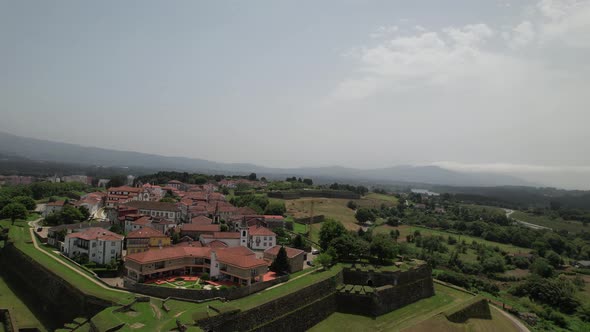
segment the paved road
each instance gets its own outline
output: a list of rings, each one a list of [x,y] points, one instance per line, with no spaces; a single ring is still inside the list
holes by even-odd
[[[521,332],[531,332],[522,322],[510,314],[500,309],[495,306],[490,304],[491,308],[496,310],[506,317],[511,320],[517,329]]]
[[[520,220],[511,217],[511,215],[516,211],[508,209],[504,209],[506,213],[506,217],[526,227],[528,227],[532,229],[540,230],[541,229],[545,229],[552,230],[552,229],[547,227],[534,224],[530,223]]]

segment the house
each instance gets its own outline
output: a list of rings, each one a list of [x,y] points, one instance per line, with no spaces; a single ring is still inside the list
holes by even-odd
[[[190,222],[192,224],[199,224],[203,225],[212,224],[213,222],[214,221],[210,218],[200,215],[202,216],[197,216],[192,218]]]
[[[138,200],[143,201],[158,201],[165,197],[166,191],[163,190],[162,187],[155,185],[145,184],[140,187],[142,190],[138,196]]]
[[[103,205],[107,194],[100,192],[94,192],[85,195],[81,197],[81,199],[76,202],[75,201],[75,205],[79,207],[85,207],[89,211],[91,216],[94,216]]]
[[[128,233],[125,239],[126,243],[127,255],[148,250],[151,248],[161,248],[166,247],[171,245],[171,241],[170,237],[166,236],[161,232],[150,227],[145,227]]]
[[[294,273],[302,270],[306,259],[306,253],[302,250],[284,246],[286,251],[290,269],[289,273]],[[275,260],[281,247],[280,244],[272,247],[265,250],[263,254],[263,258],[271,262]]]
[[[186,189],[186,185],[183,183],[177,180],[172,180],[166,183],[166,187],[170,187],[175,189],[178,190],[184,190]]]
[[[580,261],[577,261],[575,264],[576,267],[581,268],[590,268],[590,261],[584,260]]]
[[[43,213],[42,212],[43,217],[46,217],[54,213],[60,212],[65,204],[65,201],[61,200],[63,201],[60,201],[50,202],[46,204]]]
[[[124,229],[126,233],[132,232],[143,228],[149,226],[151,226],[151,218],[148,216],[141,215],[137,214],[132,214],[134,215],[129,215],[125,217],[125,225]]]
[[[82,255],[87,255],[89,260],[98,264],[109,264],[112,260],[116,260],[121,257],[123,246],[123,236],[98,227],[92,227],[80,232],[72,233],[65,236],[62,252],[67,256],[71,258]]]
[[[244,247],[222,248],[197,247],[187,245],[168,247],[156,250],[152,250],[131,254],[126,257],[125,264],[128,278],[141,282],[151,279],[169,276],[198,275],[208,273],[213,280],[227,280],[243,285],[249,285],[253,283],[263,281],[263,276],[268,270],[268,263],[262,259],[258,259],[252,251]]]
[[[96,227],[105,229],[109,229],[112,225],[108,222],[80,222],[82,223],[68,224],[64,224],[52,227],[48,229],[47,242],[48,244],[57,248],[60,249],[65,239],[65,235],[73,233],[82,231],[92,227]]]
[[[220,224],[182,224],[178,229],[181,237],[188,236],[195,240],[198,240],[202,234],[207,234],[211,235],[216,232],[220,232]]]
[[[177,226],[177,222],[168,220],[161,218],[154,217],[152,218],[151,219],[151,223],[150,227],[151,227],[165,234],[167,234]]]
[[[221,242],[230,247],[238,247],[242,245],[241,236],[240,232],[215,232],[211,234],[202,234],[199,239],[201,243],[205,246],[209,245],[213,242]],[[243,242],[246,243],[246,241]]]
[[[139,213],[145,215],[155,217],[159,217],[172,221],[180,222],[180,209],[176,203],[165,202],[145,201],[133,201],[126,204],[129,207],[138,209]]]
[[[106,205],[108,207],[117,207],[118,205],[133,201],[138,199],[139,194],[142,192],[142,188],[133,187],[127,186],[122,186],[120,187],[112,187],[107,190],[107,194]]]
[[[276,234],[267,228],[262,226],[250,226],[248,229],[248,247],[255,250],[265,250],[272,247],[276,245]]]

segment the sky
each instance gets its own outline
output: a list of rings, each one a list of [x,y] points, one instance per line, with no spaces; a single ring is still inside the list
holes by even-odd
[[[590,188],[590,75],[590,0],[517,0],[379,1],[355,0],[321,1],[4,1],[0,5],[0,131],[31,137],[108,148],[206,159],[223,162],[244,162],[273,167],[330,166],[376,168],[404,164],[432,164],[461,171],[487,171],[528,176],[562,186]]]

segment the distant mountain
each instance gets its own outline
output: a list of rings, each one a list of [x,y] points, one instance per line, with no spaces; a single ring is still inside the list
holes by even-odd
[[[532,184],[515,177],[488,173],[465,173],[447,170],[437,166],[418,166],[404,165],[378,169],[358,169],[335,166],[331,167],[307,168],[272,168],[244,163],[221,163],[201,159],[180,157],[168,157],[159,155],[82,146],[74,144],[62,143],[23,137],[0,132],[0,156],[18,158],[24,158],[32,160],[109,167],[123,167],[194,172],[200,172],[210,174],[246,174],[254,172],[261,176],[276,178],[291,176],[309,177],[343,181],[352,180],[356,182],[367,181],[373,183],[386,182],[447,185],[452,186],[484,186],[517,185],[526,186]]]

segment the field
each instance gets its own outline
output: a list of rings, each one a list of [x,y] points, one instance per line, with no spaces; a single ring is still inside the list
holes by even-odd
[[[461,241],[465,240],[467,244],[471,244],[473,241],[493,247],[499,247],[500,249],[509,253],[528,253],[530,249],[519,247],[509,244],[498,243],[467,235],[461,235],[440,230],[435,230],[423,227],[402,225],[403,226],[394,227],[387,225],[382,225],[374,229],[374,234],[385,233],[389,233],[393,229],[398,229],[400,232],[400,236],[399,241],[404,243],[406,235],[412,234],[416,231],[420,231],[421,235],[433,235],[442,236],[446,238],[449,236],[453,236]]]
[[[22,328],[27,327],[35,327],[42,331],[46,331],[45,327],[41,323],[30,310],[25,303],[23,303],[20,299],[8,286],[0,275],[0,308],[7,308],[11,310],[11,314],[15,316],[14,317],[18,326]]]
[[[541,226],[547,227],[557,231],[560,230],[565,230],[572,233],[578,233],[584,231],[588,231],[589,227],[584,227],[583,223],[576,221],[568,220],[564,220],[561,218],[552,219],[547,216],[538,216],[524,212],[520,211],[515,211],[511,216],[511,218],[519,220]]]
[[[335,313],[322,322],[313,327],[310,331],[314,332],[333,331],[398,331],[413,326],[418,323],[430,318],[471,298],[473,296],[464,292],[435,283],[435,291],[436,295],[430,298],[424,299],[389,313],[378,317],[375,319],[368,317],[349,314]]]
[[[493,213],[501,215],[505,215],[506,213],[504,209],[499,207],[491,206],[480,205],[470,204],[461,204],[459,205],[463,208],[467,208],[467,209],[479,212],[485,211],[489,213]]]
[[[309,217],[311,214],[311,204],[313,200],[314,215],[323,215],[328,218],[332,218],[343,223],[348,230],[356,230],[360,227],[356,224],[355,211],[347,207],[348,199],[318,198],[303,198],[294,200],[285,200],[285,205],[287,210],[287,214],[296,218]],[[356,203],[358,207],[379,208],[383,203],[387,206],[395,206],[398,200],[393,196],[371,193],[358,200],[351,200]]]

